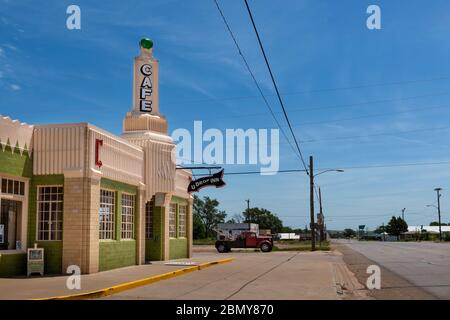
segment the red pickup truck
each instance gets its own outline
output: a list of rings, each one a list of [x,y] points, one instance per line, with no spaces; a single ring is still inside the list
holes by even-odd
[[[232,248],[259,248],[263,252],[270,252],[273,247],[273,241],[272,236],[266,236],[258,235],[254,232],[246,231],[248,232],[243,232],[233,240],[228,240],[224,238],[216,241],[215,246],[218,252],[221,253],[230,252]]]

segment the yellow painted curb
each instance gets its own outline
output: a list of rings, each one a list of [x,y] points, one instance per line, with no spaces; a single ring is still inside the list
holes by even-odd
[[[202,270],[209,267],[216,265],[230,262],[234,260],[233,258],[229,258],[221,260],[203,263],[198,265],[186,268],[181,269],[166,273],[157,275],[147,278],[125,283],[118,285],[94,291],[83,293],[71,295],[50,297],[46,298],[42,298],[34,299],[32,300],[79,300],[94,299],[103,297],[115,294],[124,291],[132,289],[157,282],[186,274],[195,271]]]

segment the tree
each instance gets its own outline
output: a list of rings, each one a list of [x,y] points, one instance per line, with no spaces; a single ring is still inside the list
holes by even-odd
[[[386,227],[386,232],[390,235],[396,236],[398,240],[399,238],[402,233],[407,231],[408,230],[408,226],[406,222],[400,217],[396,218],[394,215],[389,222]]]
[[[269,210],[262,208],[249,208],[251,209],[246,209],[243,213],[245,223],[255,223],[259,224],[259,229],[270,229],[272,233],[278,233],[282,230],[283,226],[282,221],[278,218],[276,214],[271,213]]]
[[[244,220],[244,216],[243,218],[242,214],[236,214],[232,216],[231,219],[227,220],[227,223],[242,223]]]
[[[346,238],[351,238],[356,236],[356,232],[353,229],[347,228],[345,230],[344,228],[343,236]]]
[[[433,221],[432,223],[431,221],[429,225],[432,226],[439,226],[439,222],[437,221]],[[445,223],[441,223],[441,226],[446,226],[449,224]]]
[[[196,219],[200,220],[204,228],[204,237],[208,237],[213,236],[213,228],[219,223],[223,223],[226,216],[225,211],[221,211],[218,209],[219,203],[216,199],[211,199],[210,197],[206,196],[202,199],[195,195],[194,194],[193,205],[193,209],[194,221]]]
[[[283,233],[295,233],[295,230],[288,226],[283,226],[280,232]]]
[[[199,215],[194,213],[193,216],[193,238],[196,239],[202,239],[206,238],[206,233],[205,228],[202,221],[199,216]]]
[[[380,234],[382,234],[388,231],[385,230],[387,229],[386,226],[382,225],[382,226],[377,227],[374,232]]]

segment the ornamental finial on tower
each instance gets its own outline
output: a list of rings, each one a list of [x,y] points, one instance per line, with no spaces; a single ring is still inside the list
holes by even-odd
[[[151,39],[147,38],[142,38],[139,43],[141,48],[148,49],[152,49],[153,47],[153,41]]]

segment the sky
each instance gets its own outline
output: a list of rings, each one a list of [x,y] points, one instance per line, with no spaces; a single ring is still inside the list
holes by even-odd
[[[356,228],[359,224],[373,229],[405,209],[405,218],[409,225],[425,225],[437,219],[436,209],[425,205],[437,203],[434,187],[442,187],[442,222],[450,222],[450,163],[450,100],[450,3],[445,0],[399,0],[395,1],[373,0],[310,0],[286,1],[250,0],[250,6],[294,131],[305,157],[313,154],[316,168],[344,168],[344,173],[330,172],[316,177],[316,186],[321,186],[325,218],[328,229]],[[193,129],[194,120],[202,120],[204,129],[277,128],[242,60],[221,18],[213,0],[86,1],[25,1],[0,0],[0,114],[32,124],[88,122],[120,136],[122,129],[122,119],[131,108],[132,92],[132,63],[139,50],[138,43],[143,36],[154,40],[154,54],[160,62],[160,112],[168,118],[170,132],[178,128]],[[226,187],[202,189],[199,195],[216,198],[230,217],[245,210],[248,198],[252,207],[263,207],[277,214],[286,226],[299,227],[309,224],[309,179],[304,172],[270,175],[225,176]],[[288,131],[243,0],[218,0],[223,12],[256,78],[283,128]],[[303,165],[280,134],[280,169],[301,169]],[[367,7],[373,3],[381,7],[381,30],[370,30],[366,27]],[[81,30],[67,30],[67,6],[75,4],[81,8]],[[259,170],[256,165],[224,165],[226,172]],[[397,165],[439,162],[444,164],[406,166]]]

